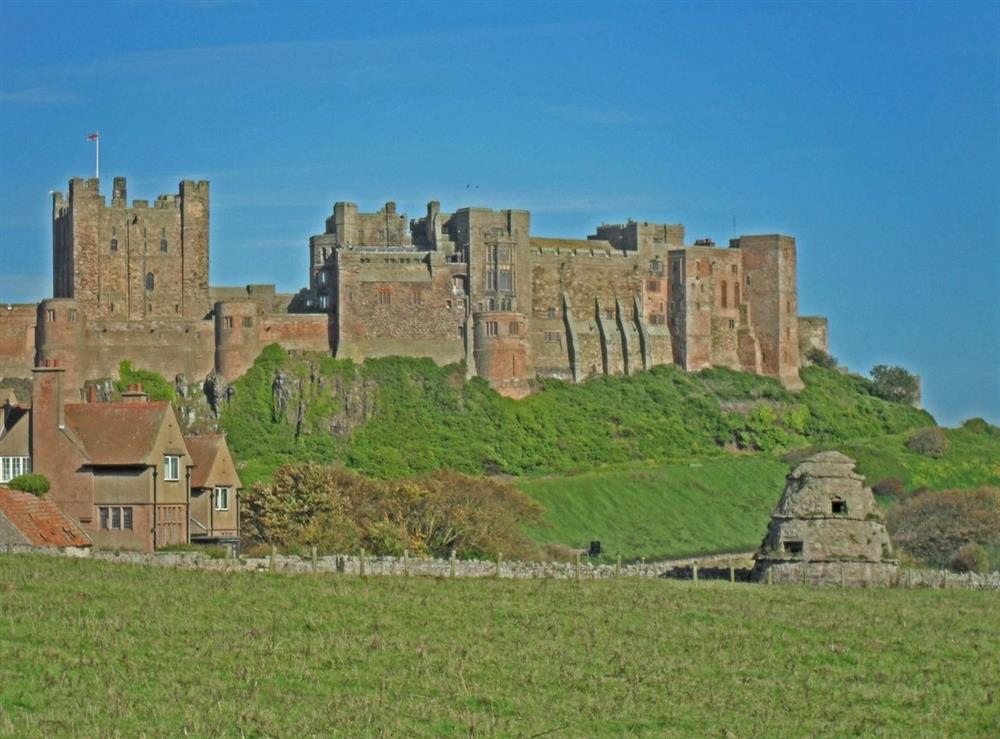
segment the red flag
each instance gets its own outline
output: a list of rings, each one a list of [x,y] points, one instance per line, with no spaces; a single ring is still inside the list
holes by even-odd
[[[99,134],[100,133],[97,132],[90,134],[87,136],[87,140],[90,141],[97,141],[99,138]]]

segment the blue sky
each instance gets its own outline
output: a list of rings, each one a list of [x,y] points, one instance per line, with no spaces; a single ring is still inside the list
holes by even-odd
[[[70,176],[92,176],[94,151],[85,134],[101,129],[104,191],[114,175],[128,176],[130,199],[175,191],[182,177],[212,180],[212,283],[273,282],[291,292],[306,282],[308,236],[321,230],[334,200],[352,200],[369,210],[392,198],[413,217],[435,198],[448,210],[468,205],[532,210],[534,234],[584,236],[599,222],[633,218],[686,223],[689,239],[778,231],[798,237],[800,311],[829,316],[834,356],[861,374],[877,363],[901,364],[923,376],[925,405],[943,424],[978,415],[1000,423],[1000,4],[994,3],[473,3],[365,3],[165,2],[72,3],[4,1],[0,15],[0,302],[33,301],[51,292],[50,189],[64,190]]]

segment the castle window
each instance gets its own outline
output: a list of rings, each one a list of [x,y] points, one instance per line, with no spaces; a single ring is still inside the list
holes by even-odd
[[[69,309],[68,314],[68,320],[71,322],[77,322],[77,309]]]
[[[833,514],[842,515],[847,515],[847,506],[846,501],[837,499],[836,499],[831,502],[831,510]]]
[[[244,328],[248,328],[252,327],[253,322],[251,317],[247,316],[242,318],[242,325]]]
[[[548,308],[547,311],[547,318],[550,319],[555,319],[556,317],[556,310],[553,308]]]
[[[450,300],[446,300],[446,308],[450,311],[453,307],[453,301],[449,299]]]
[[[420,292],[419,288],[412,288],[410,296],[410,305],[420,305],[422,301]]]
[[[380,288],[378,291],[378,301],[379,305],[383,305],[387,306],[391,304],[391,290],[388,288]]]
[[[789,313],[793,312],[792,311],[792,305],[790,300],[789,300],[787,301],[786,302],[786,311]]]
[[[615,318],[614,317],[614,310],[610,308],[606,308],[604,312],[605,314],[605,318],[610,320]]]
[[[327,273],[324,271],[319,271],[317,274],[317,283],[324,286],[327,282]]]
[[[650,261],[650,271],[654,273],[662,273],[662,262],[657,259]]]
[[[160,242],[160,251],[164,253],[168,252],[168,241],[165,239],[161,239]]]
[[[748,273],[748,275],[746,275],[746,285],[749,286],[750,286],[751,282],[751,277]]]
[[[728,307],[728,286],[727,281],[723,280],[721,284],[721,307],[724,309]]]
[[[729,319],[728,323],[730,329],[734,329],[735,327],[735,320],[733,319]]]
[[[562,336],[561,332],[555,331],[544,331],[544,341],[547,343],[554,343],[561,344],[561,340]]]
[[[647,280],[647,292],[659,292],[659,281],[655,280]]]
[[[56,319],[56,313],[55,309],[46,309],[46,318],[48,322],[54,322]]]
[[[739,306],[740,302],[740,287],[739,283],[734,283],[733,289],[734,291],[734,306]]]
[[[509,322],[509,335],[519,335],[519,323],[515,322]]]
[[[326,310],[328,305],[328,300],[327,295],[323,294],[318,297],[318,305],[321,310]]]
[[[154,290],[155,284],[155,278],[154,274],[150,272],[146,274],[145,281],[145,289],[150,291]]]
[[[491,298],[488,301],[488,310],[492,311],[496,310],[496,303],[495,299]]]
[[[226,329],[233,329],[233,319],[231,316],[223,317],[223,327]]]
[[[786,327],[786,339],[789,340],[791,339],[790,332],[790,327]]]
[[[487,336],[498,336],[498,326],[497,322],[493,321],[487,321],[485,324],[485,331]]]
[[[464,327],[460,325],[460,326],[457,327],[457,335],[460,340],[465,338],[465,332]]]
[[[736,264],[732,264],[734,265],[731,265],[731,273],[736,276],[738,272],[738,268]]]
[[[115,237],[110,240],[110,251],[113,253],[118,251],[118,241]]]
[[[501,310],[506,311],[510,311],[512,308],[512,300],[509,298],[505,298],[500,300]]]

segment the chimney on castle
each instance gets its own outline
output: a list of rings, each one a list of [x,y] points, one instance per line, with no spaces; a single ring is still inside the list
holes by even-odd
[[[32,370],[31,428],[32,448],[38,448],[39,443],[52,438],[57,430],[64,428],[65,423],[63,389],[65,369],[59,366],[58,360],[45,360]]]
[[[130,384],[127,391],[121,394],[122,401],[128,403],[144,403],[148,402],[148,394],[143,389],[141,384]]]

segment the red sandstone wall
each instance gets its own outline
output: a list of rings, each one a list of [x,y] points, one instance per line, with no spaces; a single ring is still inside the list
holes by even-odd
[[[17,305],[0,305],[0,377],[29,377],[34,364],[36,309],[34,304],[19,304]]]

